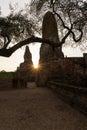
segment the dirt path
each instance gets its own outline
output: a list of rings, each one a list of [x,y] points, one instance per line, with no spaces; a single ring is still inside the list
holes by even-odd
[[[0,130],[87,130],[87,118],[83,115],[72,108],[59,99],[58,98],[52,91],[47,88],[35,88],[31,89],[27,88],[29,89],[16,90],[10,91],[0,91]]]

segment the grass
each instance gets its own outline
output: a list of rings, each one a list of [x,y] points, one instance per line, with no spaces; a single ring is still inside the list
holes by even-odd
[[[10,79],[14,76],[12,75],[16,72],[0,72],[0,78],[6,79],[4,78],[9,79]]]

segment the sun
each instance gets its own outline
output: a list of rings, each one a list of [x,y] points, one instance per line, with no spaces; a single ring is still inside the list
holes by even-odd
[[[38,63],[34,62],[33,64],[35,69],[38,69],[39,65],[38,67]]]
[[[38,66],[39,62],[39,59],[37,57],[33,57],[33,60],[32,58],[34,68],[37,69],[39,68],[39,64]]]

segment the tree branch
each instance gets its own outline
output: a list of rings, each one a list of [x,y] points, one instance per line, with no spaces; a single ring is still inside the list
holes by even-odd
[[[5,42],[5,44],[4,44],[3,48],[7,48],[11,41],[10,36],[6,36],[5,38],[4,36]],[[7,44],[6,41],[6,37],[7,39]]]
[[[54,43],[54,42],[47,39],[46,39],[41,38],[33,36],[31,37],[26,39],[18,43],[12,47],[8,49],[4,48],[0,49],[0,56],[9,57],[18,49],[27,44],[34,43],[34,42],[41,43],[48,44],[55,48],[61,46],[62,45],[61,41],[60,43]]]
[[[64,44],[66,39],[70,34],[72,29],[72,25],[71,28],[68,32],[63,38],[61,41],[61,44]]]
[[[80,41],[83,35],[83,31],[80,29],[78,29],[80,33],[80,35],[78,39],[76,39],[76,37],[73,31],[72,30],[74,22],[72,25],[71,20],[71,18],[70,21],[71,25],[71,29],[67,26],[65,24],[63,20],[59,14],[57,13],[56,12],[54,6],[55,5],[54,2],[52,7],[53,9],[53,13],[61,20],[62,24],[63,27],[69,31],[65,37],[63,38],[61,42],[64,42],[65,40],[69,35],[71,33],[74,41],[76,42]],[[68,17],[70,18],[70,16]]]

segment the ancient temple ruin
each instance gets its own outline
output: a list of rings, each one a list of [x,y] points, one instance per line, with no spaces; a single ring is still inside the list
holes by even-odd
[[[32,57],[28,46],[26,46],[24,57],[24,62],[20,64],[19,71],[19,79],[21,79],[25,82],[34,81],[36,82],[37,86],[45,86],[49,80],[55,80],[63,82],[66,82],[70,84],[83,85],[83,86],[87,84],[87,54],[84,54],[83,57],[74,57],[64,58],[64,56],[62,50],[62,46],[58,47],[53,50],[53,49],[50,45],[42,43],[40,50],[40,62],[39,60],[40,68],[39,67],[38,71],[35,71],[33,67],[32,69],[33,64],[32,61]],[[59,38],[57,29],[57,25],[56,20],[54,16],[51,12],[47,12],[44,17],[43,19],[42,30],[42,37],[49,40],[53,41],[55,43],[59,43]],[[33,69],[33,71],[31,70]]]
[[[20,64],[19,70],[20,76],[21,77],[26,80],[26,82],[34,80],[34,74],[33,67],[32,56],[30,52],[30,50],[28,46],[26,46],[24,56],[24,62]]]
[[[32,61],[32,55],[31,54],[28,46],[26,46],[24,56],[24,63],[33,64]]]
[[[42,30],[42,38],[49,39],[49,40],[54,42],[55,43],[59,43],[59,37],[57,29],[57,23],[55,18],[53,14],[49,11],[45,14],[45,15],[43,19]],[[65,57],[64,56],[62,52],[62,46],[56,48],[55,47],[53,51],[53,49],[50,45],[42,43],[44,44],[41,45],[40,54],[40,62],[45,62],[54,58],[56,59],[61,58]]]
[[[40,53],[40,62],[42,69],[41,67],[41,71],[38,72],[38,76],[36,82],[38,86],[45,86],[49,80],[58,80],[62,82],[66,82],[72,84],[81,85],[85,85],[87,82],[86,83],[87,75],[87,54],[84,54],[83,57],[79,57],[72,58],[74,57],[68,58],[64,58],[64,56],[62,52],[62,46],[58,47],[57,48],[53,50],[51,46],[43,43],[41,46]],[[57,28],[57,24],[56,20],[54,16],[51,12],[48,11],[45,15],[43,19],[42,30],[42,37],[46,39],[48,39],[54,42],[55,43],[59,43],[59,37]]]

